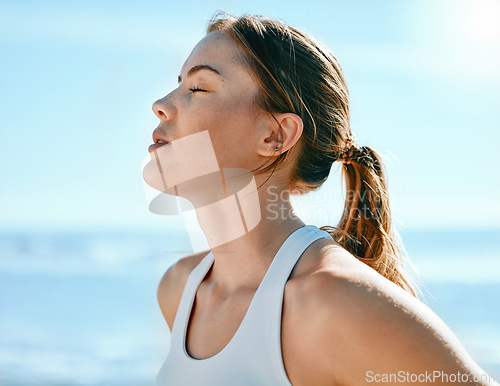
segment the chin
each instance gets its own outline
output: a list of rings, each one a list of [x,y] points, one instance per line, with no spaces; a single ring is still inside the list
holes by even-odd
[[[146,183],[153,188],[161,192],[169,194],[175,195],[175,191],[174,186],[169,187],[166,182],[163,173],[160,172],[160,170],[157,159],[154,156],[144,167],[142,173],[143,178]]]

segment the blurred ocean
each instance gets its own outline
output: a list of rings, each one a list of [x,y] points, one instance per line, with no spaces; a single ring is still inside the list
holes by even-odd
[[[189,239],[186,233],[146,233],[132,232],[110,233],[77,233],[67,232],[5,233],[0,234],[0,385],[16,386],[43,385],[152,385],[168,351],[169,341],[168,328],[157,305],[156,290],[163,273],[176,260],[190,251]],[[409,255],[420,272],[426,302],[452,329],[472,356],[487,372],[500,378],[500,253],[498,230],[464,232],[406,232],[403,236]]]

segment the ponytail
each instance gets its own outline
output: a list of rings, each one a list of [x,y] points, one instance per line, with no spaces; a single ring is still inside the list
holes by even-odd
[[[413,283],[404,273],[402,265],[401,253],[398,246],[397,235],[392,225],[386,179],[381,158],[373,149],[366,147],[359,149],[353,147],[341,155],[340,159],[343,163],[342,171],[346,184],[346,197],[344,209],[339,225],[335,228],[326,225],[320,229],[328,231],[337,242],[350,253],[391,281],[408,291],[417,296]]]

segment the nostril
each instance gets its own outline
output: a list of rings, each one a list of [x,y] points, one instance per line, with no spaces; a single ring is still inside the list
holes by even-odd
[[[174,114],[174,108],[169,102],[167,97],[155,101],[152,108],[152,109],[155,114],[159,119],[163,120],[167,120],[172,119],[172,115]]]
[[[162,104],[160,99],[153,104],[152,109],[155,114],[158,118],[163,119],[167,117],[164,110],[164,106]]]

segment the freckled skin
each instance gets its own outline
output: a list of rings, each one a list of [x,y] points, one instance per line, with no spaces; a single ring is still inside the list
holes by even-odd
[[[237,167],[251,170],[263,164],[265,159],[257,155],[255,149],[262,134],[261,129],[269,123],[270,118],[256,112],[253,101],[259,89],[246,68],[236,62],[235,58],[240,49],[230,38],[218,32],[209,34],[197,44],[183,66],[181,72],[182,81],[177,88],[155,103],[154,109],[163,111],[166,118],[160,125],[162,132],[171,140],[208,129],[220,167]],[[191,67],[206,63],[218,70],[223,77],[208,71],[200,71],[189,77],[185,75]],[[188,89],[195,87],[203,89],[208,92],[193,92]]]

